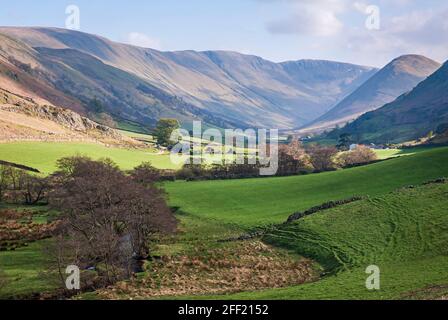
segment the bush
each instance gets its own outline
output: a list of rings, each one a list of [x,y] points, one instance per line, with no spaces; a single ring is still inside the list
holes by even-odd
[[[134,181],[140,184],[145,185],[150,185],[157,181],[159,181],[161,176],[160,170],[159,170],[152,166],[153,165],[149,162],[145,162],[133,169],[130,173],[130,175]]]
[[[339,156],[339,164],[343,167],[347,167],[360,164],[364,164],[372,162],[378,159],[377,154],[371,149],[367,147],[363,146],[358,146],[357,148],[351,151],[344,153]]]

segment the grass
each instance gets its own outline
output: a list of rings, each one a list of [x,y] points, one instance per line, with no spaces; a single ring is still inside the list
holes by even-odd
[[[165,187],[169,195],[170,205],[179,207],[185,212],[198,217],[211,219],[248,228],[267,224],[283,222],[293,212],[310,208],[328,201],[343,199],[355,195],[381,195],[405,185],[418,184],[428,180],[448,175],[448,148],[439,148],[412,155],[398,158],[366,166],[326,173],[290,177],[198,182],[182,182],[166,183]]]
[[[430,258],[413,261],[409,261],[405,263],[389,263],[381,265],[380,269],[381,273],[381,289],[371,291],[366,289],[365,282],[368,276],[365,272],[365,268],[358,268],[319,280],[318,282],[285,288],[252,292],[247,292],[231,295],[207,297],[200,297],[202,299],[223,299],[230,300],[234,299],[251,300],[351,300],[386,300],[413,299],[410,295],[413,291],[420,291],[437,286],[446,286],[448,283],[448,278],[446,270],[448,269],[448,257],[441,257]],[[198,297],[188,297],[191,299],[197,299]],[[433,298],[440,298],[439,295]]]
[[[292,177],[218,181],[165,183],[170,204],[180,208],[177,215],[180,221],[180,233],[170,239],[165,239],[158,244],[155,254],[165,256],[188,255],[200,248],[205,256],[209,250],[228,245],[217,240],[241,234],[244,230],[284,221],[289,214],[332,200],[347,198],[353,195],[370,195],[368,199],[318,213],[269,234],[264,240],[282,250],[287,250],[298,256],[305,256],[315,260],[331,274],[314,283],[280,289],[274,289],[221,296],[210,296],[205,298],[246,299],[393,299],[406,297],[409,292],[448,283],[448,220],[446,214],[448,187],[445,183],[391,192],[406,185],[417,185],[429,180],[448,175],[448,147],[427,150],[366,166],[326,173]],[[41,250],[44,243],[40,241],[14,251],[0,253],[0,268],[5,271],[10,281],[0,294],[0,298],[48,290],[52,286],[40,274],[40,270],[45,270],[45,262]],[[11,144],[15,147],[22,145],[21,149],[1,149],[6,145],[0,145],[0,157],[14,155],[17,160],[7,159],[33,166],[23,160],[47,163],[47,170],[51,170],[49,153],[55,162],[57,150],[49,150],[45,144],[33,151],[35,159],[30,156],[26,144]],[[381,291],[368,291],[365,287],[365,266],[376,263],[381,269]],[[134,153],[129,159],[121,154],[125,166],[136,160]],[[105,157],[102,153],[90,152],[96,157]],[[37,217],[45,223],[45,216]]]
[[[155,140],[153,136],[149,134],[133,132],[124,130],[118,130],[122,135],[133,138],[139,140],[151,143],[155,143]]]
[[[379,159],[384,159],[408,155],[411,155],[437,148],[434,146],[418,146],[418,147],[403,149],[391,149],[375,150],[376,153]]]
[[[117,126],[117,129],[124,131],[131,132],[135,132],[145,134],[148,132],[147,128],[145,128],[140,124],[131,121],[123,120],[122,121],[118,121],[116,122]]]
[[[270,244],[291,250],[319,262],[331,275],[317,282],[288,288],[244,293],[223,297],[228,299],[387,299],[412,298],[411,292],[448,284],[448,215],[446,211],[448,204],[448,183],[427,185],[411,189],[404,189],[385,195],[356,202],[317,213],[280,228],[265,236],[263,240]],[[377,291],[366,290],[365,283],[367,276],[365,270],[368,265],[376,265],[380,268],[381,290]]]
[[[441,255],[448,255],[448,217],[446,210],[448,203],[448,184],[439,184],[409,189],[405,189],[388,194],[384,196],[371,198],[317,213],[292,224],[286,226],[266,237],[266,241],[301,253],[317,261],[328,270],[339,269],[345,270],[355,266],[365,266],[390,262],[404,262],[410,260],[415,260],[423,257],[430,258]]]
[[[42,272],[47,269],[46,259],[43,252],[45,246],[48,240],[44,240],[40,241],[34,242],[25,247],[22,247],[13,251],[0,252],[0,269],[5,273],[7,281],[6,286],[0,289],[0,299],[24,296],[28,296],[34,293],[38,293],[48,291],[55,289],[54,285],[49,280],[48,276],[44,276]]]
[[[0,159],[25,165],[35,168],[46,174],[54,172],[56,168],[56,161],[63,157],[78,155],[83,155],[91,157],[95,159],[104,158],[110,158],[119,165],[121,169],[126,170],[134,168],[143,162],[150,161],[155,167],[163,169],[175,169],[178,167],[170,161],[169,155],[155,155],[150,151],[107,147],[97,144],[79,143],[16,142],[18,143],[10,143],[0,144]]]

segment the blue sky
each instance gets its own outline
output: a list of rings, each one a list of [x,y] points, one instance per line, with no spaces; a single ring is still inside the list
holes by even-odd
[[[223,0],[130,0],[126,1],[112,0],[73,0],[69,1],[43,0],[2,1],[0,16],[0,26],[41,26],[64,27],[66,18],[65,10],[68,5],[77,5],[80,10],[80,31],[101,35],[113,40],[163,50],[229,50],[258,55],[273,61],[295,60],[304,58],[338,60],[380,67],[399,55],[410,53],[422,54],[442,62],[448,59],[448,1],[442,0]],[[364,25],[369,17],[380,18],[379,30],[370,30]],[[379,7],[379,15],[370,15],[365,11],[372,5]]]

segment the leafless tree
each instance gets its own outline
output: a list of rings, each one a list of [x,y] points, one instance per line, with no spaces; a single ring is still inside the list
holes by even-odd
[[[138,183],[147,186],[149,186],[153,184],[160,179],[160,171],[154,167],[152,165],[150,162],[145,162],[135,168],[131,171],[130,172],[130,176]]]
[[[306,150],[310,158],[310,162],[316,171],[324,171],[331,170],[335,168],[335,163],[334,159],[338,152],[338,150],[334,147],[328,146],[324,146],[312,145]]]
[[[49,181],[46,177],[41,177],[35,174],[30,174],[24,170],[15,168],[10,166],[0,166],[0,201],[4,200],[5,193],[8,192],[10,196],[8,197],[14,202],[22,202],[28,205],[34,205],[41,201],[45,198],[49,185]]]
[[[54,175],[55,187],[50,196],[50,204],[62,212],[63,222],[59,230],[60,240],[65,248],[59,248],[64,254],[65,259],[85,269],[90,268],[95,270],[105,283],[110,283],[129,275],[132,265],[135,260],[148,257],[151,237],[156,234],[174,232],[176,227],[176,221],[166,204],[163,192],[148,181],[143,184],[138,183],[130,176],[125,175],[111,160],[93,161],[87,158],[79,157],[59,160],[59,171]]]
[[[29,173],[22,172],[19,177],[20,181],[20,188],[19,192],[21,193],[23,201],[26,205],[34,205],[38,203],[43,200],[46,196],[49,186],[49,182],[48,178],[44,177],[40,177],[28,174]]]

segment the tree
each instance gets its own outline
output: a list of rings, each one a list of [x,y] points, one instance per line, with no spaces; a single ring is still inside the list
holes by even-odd
[[[125,175],[112,161],[108,160],[95,161],[81,157],[62,159],[59,163],[59,171],[54,175],[55,185],[54,190],[50,196],[50,205],[62,213],[62,220],[58,235],[59,247],[57,257],[60,265],[74,264],[84,269],[89,268],[95,268],[103,284],[109,284],[129,276],[137,260],[148,258],[150,251],[150,243],[151,237],[157,234],[174,232],[176,228],[176,221],[171,211],[166,204],[164,193],[153,184],[145,181],[145,185],[138,183],[130,176]]]
[[[335,167],[334,159],[338,152],[338,150],[334,147],[313,145],[308,148],[307,152],[310,158],[310,162],[316,171],[325,171],[334,169]]]
[[[374,151],[369,148],[365,146],[358,146],[357,148],[351,151],[343,153],[339,158],[340,165],[344,167],[360,164],[367,163],[377,160],[377,155]]]
[[[288,175],[300,173],[302,171],[306,171],[310,166],[309,158],[306,152],[301,143],[298,139],[294,139],[287,145],[279,145],[279,153],[278,162],[279,166],[277,174],[280,175]]]
[[[338,143],[336,147],[340,150],[343,151],[349,150],[351,145],[353,141],[351,135],[347,133],[344,133],[339,136],[339,138]]]
[[[168,147],[172,145],[173,141],[170,141],[170,139],[172,132],[180,127],[178,120],[174,119],[169,119],[165,118],[165,119],[161,118],[158,122],[156,127],[154,133],[157,139],[157,144],[161,145],[162,146]]]
[[[0,201],[4,200],[4,194],[8,191],[10,199],[14,202],[22,201],[25,205],[32,205],[36,204],[45,198],[49,186],[48,182],[49,182],[48,178],[38,176],[27,172],[21,169],[3,165],[4,166],[0,166]]]
[[[160,170],[152,166],[151,162],[144,162],[129,172],[130,177],[136,182],[142,185],[146,186],[150,186],[156,182],[159,181],[161,175]]]
[[[43,200],[46,196],[47,192],[49,188],[49,182],[48,178],[31,175],[22,171],[20,177],[20,191],[24,204],[29,205],[34,205],[38,203]]]

